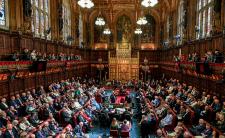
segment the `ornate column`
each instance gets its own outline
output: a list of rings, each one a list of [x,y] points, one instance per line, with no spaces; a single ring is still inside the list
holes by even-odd
[[[61,42],[63,39],[63,13],[62,0],[58,0],[58,7],[57,5],[58,8],[57,12],[58,14],[57,18],[58,16],[58,38]]]
[[[10,0],[8,4],[9,4],[8,12],[9,14],[9,28],[11,31],[15,31],[23,29],[21,28],[23,25],[23,0]]]
[[[58,1],[54,0],[50,0],[50,18],[51,30],[52,40],[57,40],[58,38]]]

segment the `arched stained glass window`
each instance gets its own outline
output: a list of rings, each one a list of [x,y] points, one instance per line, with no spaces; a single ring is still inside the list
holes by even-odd
[[[45,37],[46,35],[48,40],[49,38],[50,40],[51,36],[48,31],[50,27],[49,18],[50,13],[49,4],[49,0],[33,0],[31,1],[32,7],[32,30],[34,33],[36,37],[46,38]]]
[[[0,0],[0,28],[8,28],[8,0]]]
[[[66,44],[71,44],[72,40],[71,33],[71,18],[70,3],[69,5],[68,0],[63,0],[63,6],[62,4],[63,13],[63,17],[62,15],[63,19],[63,38],[64,42],[68,43]]]
[[[197,25],[198,29],[197,34],[197,38],[203,38],[209,36],[210,36],[212,29],[212,24],[213,8],[213,2],[215,1],[211,0],[198,0],[197,7]]]

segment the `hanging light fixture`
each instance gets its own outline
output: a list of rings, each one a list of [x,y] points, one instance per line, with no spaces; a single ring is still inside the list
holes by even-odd
[[[99,18],[98,16],[95,22],[95,25],[102,26],[106,25],[105,24],[105,21],[103,17],[99,16]]]
[[[138,26],[139,25],[143,25],[147,24],[147,22],[146,17],[140,17],[137,21]]]
[[[80,7],[89,9],[93,7],[94,6],[94,2],[93,4],[92,0],[79,0],[78,3],[78,4]]]
[[[142,34],[142,32],[141,28],[136,28],[136,31],[135,29],[134,33],[140,35],[138,34]]]
[[[100,26],[104,26],[105,25],[105,21],[101,14],[100,4],[100,0],[99,1],[99,14],[95,22],[95,25]]]
[[[103,32],[103,34],[108,35],[112,34],[111,33],[110,29],[109,28],[105,28]]]
[[[154,7],[158,2],[158,0],[143,0],[141,3],[142,6],[147,7]]]

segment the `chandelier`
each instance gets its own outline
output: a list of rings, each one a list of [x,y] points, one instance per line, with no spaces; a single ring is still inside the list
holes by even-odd
[[[136,28],[136,31],[135,29],[134,33],[140,35],[138,34],[142,34],[142,32],[141,28]]]
[[[105,22],[104,18],[99,16],[99,18],[98,16],[95,22],[95,25],[102,26],[106,25],[105,24]]]
[[[143,0],[141,3],[142,6],[147,7],[154,7],[158,2],[158,0]]]
[[[88,8],[89,9],[93,7],[94,5],[94,3],[90,0],[79,0],[78,3],[78,5],[82,7],[83,8]]]
[[[140,17],[137,22],[138,25],[143,25],[147,24],[147,22],[146,17]]]
[[[103,32],[103,34],[110,35],[111,33],[110,29],[109,28],[105,28]]]

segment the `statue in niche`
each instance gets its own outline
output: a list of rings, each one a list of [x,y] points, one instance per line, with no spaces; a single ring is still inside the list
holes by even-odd
[[[32,13],[32,9],[31,0],[24,0],[23,3],[24,4],[23,8],[24,16],[27,17],[31,17]]]
[[[119,16],[117,23],[117,41],[120,43],[127,43],[131,41],[131,33],[132,35],[131,30],[131,22],[129,18],[130,17],[128,17],[124,15],[120,17]]]

